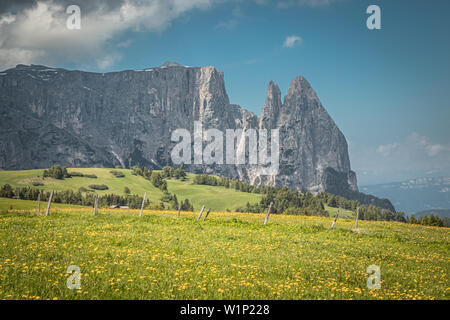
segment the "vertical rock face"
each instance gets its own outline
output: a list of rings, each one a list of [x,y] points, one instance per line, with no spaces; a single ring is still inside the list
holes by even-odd
[[[262,110],[260,121],[260,128],[265,126],[271,128],[277,128],[277,121],[279,117],[280,111],[282,105],[281,98],[281,92],[278,86],[272,81],[270,81],[267,94],[266,100]]]
[[[280,158],[279,173],[271,176],[262,176],[257,169],[244,165],[185,165],[186,169],[192,171],[219,174],[257,184],[264,183],[311,191],[334,190],[337,194],[357,190],[355,173],[351,171],[346,139],[324,108],[308,82],[301,76],[293,80],[283,103],[279,87],[270,81],[265,104],[260,117],[236,105],[230,104],[225,88],[223,73],[212,67],[185,67],[172,62],[156,68],[107,73],[94,73],[51,68],[33,65],[29,66],[21,65],[0,73],[0,168],[7,169],[45,168],[57,163],[62,165],[80,167],[121,165],[127,167],[144,165],[155,169],[172,164],[170,153],[176,142],[171,142],[171,134],[175,129],[184,128],[193,133],[194,121],[201,121],[204,129],[215,128],[223,132],[227,129],[280,129]]]
[[[327,175],[331,174],[327,167],[345,174],[348,188],[357,192],[356,175],[350,169],[350,164],[346,139],[322,105],[316,94],[306,79],[300,76],[292,80],[282,105],[279,88],[273,82],[269,83],[267,98],[261,117],[261,128],[280,128],[280,171],[275,180],[277,184],[299,189],[305,189],[315,192],[327,189]]]

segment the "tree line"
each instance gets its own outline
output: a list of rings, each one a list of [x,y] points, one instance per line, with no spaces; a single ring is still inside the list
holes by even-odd
[[[41,201],[48,201],[51,192],[41,190],[36,188],[26,187],[19,187],[13,188],[10,184],[6,184],[0,187],[0,197],[9,198],[16,198],[26,200],[37,200],[40,193]],[[51,202],[85,206],[93,206],[96,194],[93,192],[87,192],[68,190],[61,191],[55,191]],[[107,194],[98,196],[98,205],[101,207],[107,207],[115,205],[123,206],[127,206],[132,209],[139,209],[142,204],[143,197],[135,194],[134,195],[128,194],[124,195],[110,194]],[[144,207],[147,207],[151,209],[178,209],[178,201],[175,195],[168,194],[163,194],[160,204],[153,204],[148,198],[144,203]],[[194,208],[187,198],[183,201],[181,201],[181,210],[186,211],[193,211]]]
[[[303,192],[296,190],[291,190],[287,187],[265,186],[254,186],[238,180],[204,174],[194,176],[193,183],[203,185],[221,186],[243,192],[262,194],[263,196],[259,203],[253,204],[247,203],[246,206],[238,208],[237,211],[242,212],[259,213],[267,210],[271,202],[273,202],[271,213],[278,213],[305,215],[328,216],[329,214],[325,209],[325,205],[332,207],[355,211],[359,206],[359,218],[362,220],[377,220],[407,222],[404,212],[394,212],[371,205],[367,206],[361,205],[359,201],[355,200],[351,200],[325,192],[321,192],[315,195],[307,191]]]
[[[187,211],[195,211],[193,206],[187,198],[179,204],[176,195],[169,192],[167,188],[167,183],[165,179],[170,178],[185,180],[187,176],[186,172],[180,168],[175,169],[169,166],[165,166],[161,172],[157,172],[147,168],[144,166],[140,167],[132,167],[132,174],[141,176],[150,181],[155,187],[160,189],[163,193],[161,200],[160,207],[164,208],[164,203],[168,203],[171,209],[177,210],[180,205],[180,210]]]
[[[167,182],[163,179],[169,178],[173,178],[178,179],[185,180],[187,176],[186,172],[180,168],[175,169],[169,166],[165,166],[161,172],[157,172],[147,168],[143,166],[139,168],[135,166],[131,168],[133,175],[138,175],[143,177],[148,180],[156,187],[163,191],[167,191]]]
[[[408,219],[408,223],[415,224],[417,224],[429,226],[446,227],[450,227],[450,218],[446,217],[441,218],[435,215],[431,214],[430,216],[425,215],[416,219],[414,215],[411,215]]]

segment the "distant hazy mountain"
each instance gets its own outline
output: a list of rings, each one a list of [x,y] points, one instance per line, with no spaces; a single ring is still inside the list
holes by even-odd
[[[432,214],[439,217],[444,218],[446,218],[444,217],[450,218],[450,209],[434,209],[430,210],[427,210],[418,212],[413,215],[417,218],[419,218],[425,215],[429,216]]]
[[[392,202],[398,211],[403,211],[409,214],[427,210],[428,211],[434,209],[450,209],[450,177],[438,177],[434,178],[421,178],[400,182],[373,185],[369,186],[363,186],[360,188],[362,192],[372,194],[379,197],[388,197]]]

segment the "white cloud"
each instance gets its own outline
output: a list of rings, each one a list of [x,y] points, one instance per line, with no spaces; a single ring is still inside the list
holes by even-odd
[[[106,55],[101,58],[96,60],[97,62],[98,67],[101,69],[106,69],[112,66],[117,62],[121,60],[122,56],[121,55],[116,53],[111,53],[113,54]]]
[[[434,144],[430,142],[428,138],[424,136],[421,136],[415,132],[413,132],[410,137],[411,140],[419,146],[421,146],[423,149],[428,155],[428,156],[433,157],[437,155],[441,152],[444,151],[448,151],[450,148],[441,144]]]
[[[69,15],[65,11],[68,5],[73,4],[73,0],[31,0],[27,1],[8,2],[6,6],[0,1],[0,70],[12,67],[19,63],[30,64],[74,64],[91,67],[93,62],[98,61],[98,67],[109,65],[108,61],[119,61],[117,50],[129,44],[124,38],[115,43],[113,42],[126,32],[131,31],[161,32],[170,26],[171,22],[184,14],[194,10],[206,10],[215,5],[219,5],[229,1],[235,4],[229,19],[217,22],[216,28],[222,28],[231,29],[236,27],[244,17],[240,7],[241,0],[90,0],[78,0],[74,2],[81,7],[81,30],[70,30],[66,28],[66,21]],[[316,6],[332,3],[336,0],[288,0],[286,4]],[[284,42],[286,47],[291,47],[301,43],[301,38],[296,35]],[[252,0],[255,5],[277,5],[268,0]],[[98,57],[107,57],[99,60]]]
[[[127,40],[120,42],[116,45],[119,47],[126,47],[130,46],[133,42],[133,40],[131,39],[127,39]]]
[[[390,155],[391,155],[391,153],[397,149],[399,145],[396,143],[390,143],[392,144],[382,145],[378,146],[376,150],[378,153],[386,157]]]
[[[283,44],[283,47],[290,48],[294,47],[297,43],[299,46],[302,42],[302,38],[300,36],[294,35],[290,35],[292,36],[287,36]]]
[[[447,150],[447,148],[442,145],[438,144],[434,145],[432,145],[428,146],[427,152],[429,156],[435,156],[441,152],[442,151]]]
[[[348,144],[352,167],[357,173],[360,185],[382,182],[397,181],[431,175],[444,175],[450,173],[450,143],[443,144],[432,141],[430,138],[414,132],[408,136],[393,142],[376,146],[369,146],[365,144],[358,144],[353,141]]]
[[[16,16],[11,14],[7,14],[1,17],[0,18],[0,25],[4,24],[8,24],[12,23],[16,20]]]
[[[112,61],[118,62],[118,54],[108,54],[108,45],[117,37],[127,30],[160,32],[169,26],[172,21],[184,13],[196,9],[208,9],[214,0],[158,0],[152,1],[130,0],[119,1],[116,7],[105,9],[102,5],[84,10],[81,4],[81,30],[70,30],[65,27],[68,16],[63,5],[52,0],[39,0],[35,6],[31,6],[13,15],[4,13],[0,18],[0,69],[12,67],[19,63],[49,63],[54,64],[61,61],[79,63],[94,61],[100,56],[109,56],[99,61],[99,66],[105,66]]]

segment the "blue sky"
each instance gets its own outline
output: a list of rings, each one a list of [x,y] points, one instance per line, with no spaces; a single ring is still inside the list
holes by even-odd
[[[450,1],[353,0],[229,1],[199,0],[188,2],[173,0],[156,6],[142,7],[118,22],[108,16],[123,9],[124,0],[117,0],[117,6],[106,9],[86,8],[81,2],[82,28],[77,37],[67,31],[39,33],[39,25],[34,27],[33,39],[24,37],[24,41],[0,39],[0,65],[6,67],[15,63],[40,63],[55,66],[102,72],[144,68],[161,65],[166,61],[176,61],[184,65],[199,66],[212,65],[225,72],[226,88],[231,101],[259,114],[265,99],[268,82],[272,80],[279,85],[283,95],[287,92],[290,81],[298,75],[306,77],[316,91],[323,104],[349,141],[352,168],[356,171],[360,185],[400,180],[424,176],[450,175],[450,46],[448,20]],[[8,32],[7,26],[25,29],[33,19],[45,20],[46,10],[53,13],[47,18],[53,22],[66,17],[59,13],[66,3],[55,1],[42,1],[27,9],[4,11],[0,16],[0,31]],[[366,7],[375,3],[381,7],[381,30],[369,30],[366,26]],[[299,40],[289,47],[283,45],[289,35]]]

